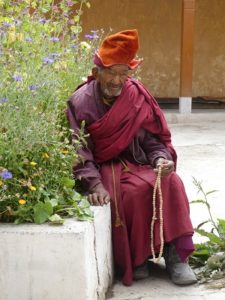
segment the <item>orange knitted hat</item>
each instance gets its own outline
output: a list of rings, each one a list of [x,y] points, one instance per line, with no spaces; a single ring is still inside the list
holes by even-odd
[[[132,30],[125,30],[109,36],[104,39],[99,49],[95,54],[94,59],[94,63],[99,66],[109,67],[118,64],[122,64],[126,65],[131,69],[135,68],[143,61],[135,59],[135,56],[139,48],[139,42],[138,33],[136,29]]]

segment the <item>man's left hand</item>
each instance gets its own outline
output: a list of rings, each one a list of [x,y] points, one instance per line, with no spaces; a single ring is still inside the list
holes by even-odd
[[[167,160],[163,158],[159,158],[156,162],[156,168],[154,170],[157,174],[158,172],[159,165],[162,169],[161,172],[161,176],[166,176],[173,172],[174,170],[174,162],[170,160]]]

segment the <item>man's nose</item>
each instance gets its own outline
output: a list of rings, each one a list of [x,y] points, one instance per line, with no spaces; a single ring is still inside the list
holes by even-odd
[[[117,73],[114,77],[113,75],[113,83],[116,84],[120,84],[120,77]]]

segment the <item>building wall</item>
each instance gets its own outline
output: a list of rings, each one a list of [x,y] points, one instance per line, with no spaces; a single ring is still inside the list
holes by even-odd
[[[140,75],[142,80],[156,97],[179,97],[180,65],[181,12],[182,10],[182,0],[140,0],[136,1],[126,0],[114,0],[113,3],[108,0],[90,0],[91,5],[91,9],[85,9],[82,17],[83,29],[83,33],[86,34],[91,30],[104,29],[105,34],[112,33],[130,28],[134,28],[138,29],[140,37],[140,47],[139,56],[144,58]],[[225,36],[224,32],[225,24],[225,0],[196,0],[196,10],[194,44],[193,96],[205,95],[225,96],[225,76],[222,75],[225,69]]]
[[[225,97],[225,0],[196,0],[195,29],[194,44],[195,42],[194,51],[193,85],[193,96],[204,96]]]

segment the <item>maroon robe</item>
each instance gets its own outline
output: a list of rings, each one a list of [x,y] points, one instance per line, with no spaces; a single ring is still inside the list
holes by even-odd
[[[140,83],[129,78],[126,82],[120,95],[110,109],[102,103],[97,82],[93,80],[80,87],[69,100],[67,114],[72,128],[76,131],[81,121],[85,119],[87,132],[91,134],[87,146],[80,150],[80,154],[84,157],[84,163],[74,167],[74,174],[76,178],[80,178],[90,191],[97,183],[102,182],[109,193],[111,198],[112,228],[114,259],[116,269],[122,276],[123,284],[131,285],[133,268],[142,264],[151,255],[150,242],[150,226],[152,214],[152,192],[156,177],[153,170],[156,159],[160,157],[176,160],[176,154],[171,144],[171,136],[164,117],[157,103]],[[189,206],[183,183],[175,172],[174,172],[168,176],[162,178],[164,237],[165,243],[175,242],[178,252],[181,248],[181,256],[183,260],[193,251],[193,244],[184,238],[193,235],[193,230],[189,215]],[[159,226],[159,219],[156,220],[154,235],[154,247],[157,254],[160,245]]]

